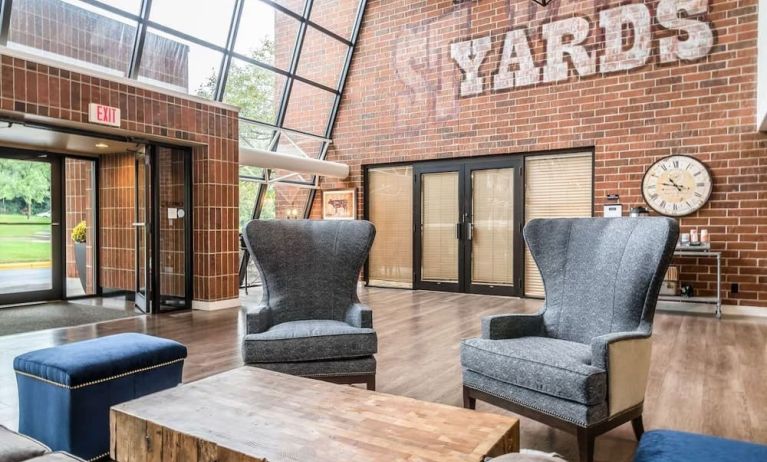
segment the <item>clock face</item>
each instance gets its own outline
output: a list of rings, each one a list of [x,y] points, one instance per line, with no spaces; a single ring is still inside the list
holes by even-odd
[[[688,156],[675,155],[664,158],[654,163],[646,172],[642,182],[642,193],[647,204],[658,213],[665,215],[678,217],[688,215],[700,209],[708,200],[712,191],[712,179],[705,165],[696,159]]]

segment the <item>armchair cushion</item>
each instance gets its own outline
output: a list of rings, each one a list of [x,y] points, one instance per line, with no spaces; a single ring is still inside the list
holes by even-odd
[[[464,341],[461,347],[461,363],[464,368],[503,382],[532,390],[537,392],[587,405],[595,405],[606,401],[607,378],[606,371],[591,365],[591,349],[589,345],[543,337],[524,337],[504,340],[470,339]]]
[[[280,323],[261,333],[249,334],[244,337],[243,354],[246,363],[268,363],[331,360],[370,356],[377,352],[377,338],[374,329],[354,327],[344,322],[329,320],[305,320]]]

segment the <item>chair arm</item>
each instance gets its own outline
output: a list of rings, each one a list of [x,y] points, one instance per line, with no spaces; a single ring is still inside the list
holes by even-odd
[[[272,325],[272,320],[271,309],[268,305],[261,304],[253,306],[245,306],[243,310],[246,317],[246,333],[248,334],[261,333],[267,331]]]
[[[610,417],[618,414],[643,402],[648,379],[652,346],[650,332],[636,331],[609,334],[594,338],[591,343],[592,349],[592,365],[607,371],[608,385],[608,405]]]
[[[522,314],[496,315],[483,317],[481,322],[482,338],[493,340],[508,339],[531,336],[540,336],[543,331],[543,316],[541,312],[536,314]]]
[[[361,303],[355,303],[348,308],[345,314],[345,322],[357,328],[373,328],[372,314],[372,310],[367,306]]]

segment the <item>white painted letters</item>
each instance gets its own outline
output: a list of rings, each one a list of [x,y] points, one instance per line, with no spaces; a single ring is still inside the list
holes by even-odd
[[[686,40],[680,41],[678,37],[667,37],[660,39],[660,61],[665,63],[674,61],[678,59],[693,60],[701,58],[707,55],[713,46],[713,33],[708,23],[692,19],[679,17],[679,12],[685,12],[687,16],[699,15],[708,12],[708,0],[660,0],[657,9],[657,20],[660,25],[668,29],[684,32],[687,36]]]
[[[453,43],[451,46],[451,56],[459,65],[464,73],[464,79],[461,83],[460,92],[461,96],[465,96],[476,95],[482,93],[484,80],[479,74],[479,69],[487,54],[491,47],[491,36],[487,36],[464,42]]]
[[[568,79],[568,65],[564,58],[565,53],[569,55],[576,70],[581,77],[596,73],[596,54],[590,55],[581,44],[588,38],[590,26],[587,19],[579,17],[574,17],[548,23],[543,25],[543,35],[546,42],[546,64],[543,75],[544,82],[551,82]],[[562,39],[566,36],[572,36],[572,40],[565,44]]]
[[[651,45],[650,12],[644,4],[636,3],[600,11],[600,26],[605,32],[605,53],[600,58],[600,73],[607,73],[631,69],[639,67],[646,63],[650,53]],[[630,49],[623,50],[623,24],[629,25],[633,30],[633,43]]]
[[[500,66],[497,73],[494,77],[493,88],[495,91],[516,87],[521,87],[538,83],[540,79],[540,69],[536,67],[531,54],[530,47],[525,29],[516,29],[510,31],[506,34],[502,51]],[[518,70],[512,72],[511,65],[518,65]]]
[[[594,31],[588,19],[577,16],[542,24],[539,34],[535,29],[513,29],[506,32],[500,53],[499,66],[493,77],[492,89],[496,91],[533,85],[541,82],[541,66],[543,70],[542,81],[546,83],[567,80],[570,76],[569,66],[571,62],[578,76],[585,77],[599,72],[605,74],[636,69],[648,63],[653,45],[651,10],[641,1],[602,10],[599,14],[599,28],[604,30],[604,50],[600,53],[600,46],[587,40]],[[662,63],[703,58],[711,51],[714,41],[714,34],[708,22],[700,18],[691,18],[708,12],[708,0],[660,0],[656,11],[658,24],[678,34],[659,38],[657,52]],[[491,48],[491,36],[486,36],[475,39],[451,44],[450,54],[464,72],[460,87],[461,96],[480,95],[484,89],[484,80],[479,71]],[[545,56],[542,63],[535,63],[529,38],[539,36],[545,41]]]

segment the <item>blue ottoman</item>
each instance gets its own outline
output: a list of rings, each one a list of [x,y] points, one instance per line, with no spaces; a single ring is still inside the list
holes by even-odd
[[[55,451],[66,451],[87,460],[96,460],[107,456],[109,451],[109,410],[111,406],[178,385],[182,377],[183,362],[187,355],[186,347],[174,341],[140,334],[129,333],[104,337],[31,352],[16,357],[14,361],[19,393],[19,431],[45,444]]]
[[[644,433],[642,437],[633,462],[762,462],[767,461],[767,446],[746,442],[725,439],[717,437],[665,430],[657,430]]]

